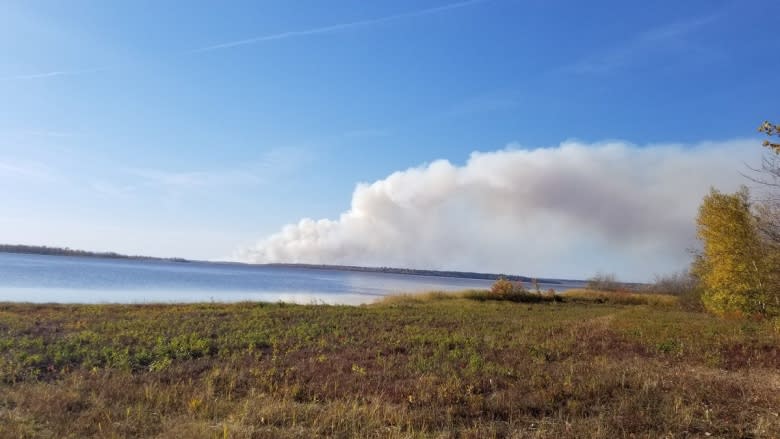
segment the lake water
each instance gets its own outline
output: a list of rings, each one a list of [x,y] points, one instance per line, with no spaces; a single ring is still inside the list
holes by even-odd
[[[0,302],[71,303],[131,303],[277,301],[300,303],[355,304],[369,303],[389,294],[422,292],[434,290],[451,291],[488,288],[493,281],[486,280],[333,270],[209,263],[205,262],[175,262],[0,253]],[[541,284],[541,288],[554,288],[561,291],[580,284]]]

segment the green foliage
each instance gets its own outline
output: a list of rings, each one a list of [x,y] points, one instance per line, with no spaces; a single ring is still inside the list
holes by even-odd
[[[703,288],[702,299],[704,306],[710,311],[720,315],[740,315],[765,314],[772,311],[768,298],[767,269],[763,246],[757,231],[755,219],[751,213],[748,189],[744,188],[735,194],[724,194],[714,189],[703,200],[697,219],[697,234],[703,245],[703,249],[693,266],[694,274],[701,280]]]

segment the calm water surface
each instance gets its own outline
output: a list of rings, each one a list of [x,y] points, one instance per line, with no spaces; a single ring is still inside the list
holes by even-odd
[[[170,262],[0,253],[0,302],[114,303],[217,302],[254,301],[343,304],[356,304],[369,303],[389,294],[422,292],[434,290],[455,291],[473,288],[487,288],[493,281],[443,277],[260,266],[198,262]],[[543,288],[553,288],[560,291],[579,285],[542,285]]]

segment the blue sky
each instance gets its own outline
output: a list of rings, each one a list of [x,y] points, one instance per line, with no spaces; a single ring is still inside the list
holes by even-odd
[[[5,0],[0,23],[0,241],[211,259],[225,257],[304,218],[337,218],[350,207],[356,183],[380,181],[395,172],[444,158],[461,167],[473,151],[496,151],[511,143],[521,148],[555,147],[570,138],[589,145],[618,138],[638,148],[659,144],[682,144],[750,138],[761,121],[778,117],[778,38],[773,18],[780,14],[780,3],[773,1],[714,1],[602,2],[489,0],[479,1],[277,1],[189,2],[186,8],[175,2],[138,1],[130,2]],[[551,268],[547,274],[568,275]]]

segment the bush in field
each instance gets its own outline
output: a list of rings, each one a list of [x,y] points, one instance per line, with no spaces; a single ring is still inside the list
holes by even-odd
[[[694,311],[699,311],[704,310],[701,301],[701,282],[687,270],[682,271],[665,275],[656,275],[655,281],[646,287],[646,292],[656,294],[664,294],[678,296],[680,304],[683,308]]]
[[[490,290],[491,294],[497,296],[501,297],[505,297],[510,295],[516,290],[516,285],[512,282],[504,278],[500,278],[493,283]],[[522,285],[520,287],[522,290]]]
[[[587,288],[592,290],[611,291],[616,291],[620,290],[622,286],[621,283],[616,280],[616,275],[609,273],[598,273],[587,280]]]
[[[682,271],[665,275],[656,275],[653,283],[648,286],[648,291],[653,293],[668,294],[680,296],[690,294],[697,290],[698,286],[698,280],[687,270]]]
[[[489,291],[484,291],[476,290],[464,292],[462,297],[472,300],[482,301],[493,300],[506,301],[524,303],[559,302],[563,299],[555,294],[554,290],[550,289],[546,294],[538,294],[527,291],[521,282],[513,282],[502,278],[494,282]]]

